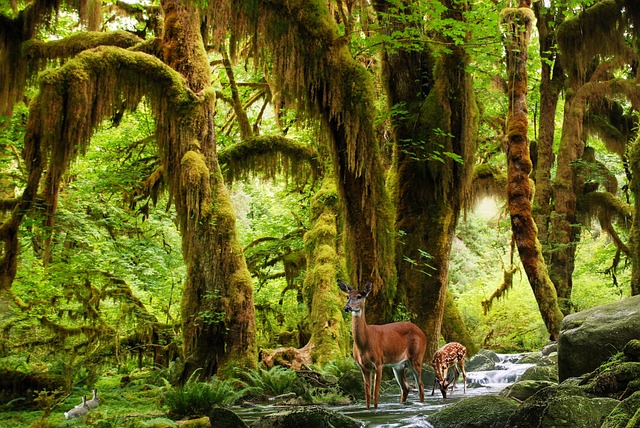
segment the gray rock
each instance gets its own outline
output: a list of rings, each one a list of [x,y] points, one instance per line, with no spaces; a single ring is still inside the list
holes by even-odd
[[[563,320],[558,342],[558,355],[559,377],[561,381],[569,377],[578,376],[592,371],[624,347],[630,340],[640,337],[640,294],[609,304],[599,306],[566,316]]]
[[[485,371],[494,370],[499,359],[496,354],[490,351],[482,350],[475,355],[469,359],[465,366],[466,371]]]
[[[445,408],[438,412],[428,417],[428,422],[436,428],[499,428],[509,426],[505,424],[511,415],[515,412],[518,407],[517,401],[507,398],[494,396],[478,396],[465,399]]]
[[[553,341],[544,346],[541,352],[543,356],[548,356],[552,353],[557,352],[557,348],[558,346],[556,341]]]

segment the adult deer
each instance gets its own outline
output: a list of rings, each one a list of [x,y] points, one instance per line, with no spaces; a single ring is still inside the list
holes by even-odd
[[[339,286],[341,290],[348,294],[348,301],[343,311],[352,313],[353,355],[354,359],[361,369],[363,377],[367,410],[370,408],[371,392],[371,375],[375,372],[374,407],[378,407],[380,386],[383,366],[391,366],[401,390],[400,402],[405,402],[410,388],[405,376],[405,368],[409,368],[413,375],[419,387],[420,402],[424,402],[424,388],[421,376],[423,358],[426,351],[426,336],[417,326],[409,322],[398,322],[380,325],[367,325],[365,317],[365,300],[372,290],[372,282],[366,282],[364,290],[355,290],[343,281],[339,281]]]
[[[448,379],[448,369],[452,366],[455,373],[451,390],[453,392],[460,372],[457,367],[458,363],[462,372],[464,385],[463,392],[466,393],[466,372],[464,366],[464,362],[467,350],[466,347],[456,342],[452,342],[446,344],[434,354],[432,364],[435,370],[435,378],[431,396],[435,393],[435,385],[439,383],[439,388],[444,398],[446,398],[447,390],[451,383]]]

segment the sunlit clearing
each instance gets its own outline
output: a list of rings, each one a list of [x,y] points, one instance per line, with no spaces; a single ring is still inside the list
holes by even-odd
[[[500,209],[495,199],[491,197],[485,197],[477,204],[475,208],[474,213],[480,217],[486,220],[494,219],[499,215]]]

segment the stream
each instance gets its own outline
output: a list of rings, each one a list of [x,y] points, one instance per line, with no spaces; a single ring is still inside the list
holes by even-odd
[[[501,390],[518,380],[521,376],[532,364],[515,364],[524,354],[497,354],[500,359],[496,364],[496,370],[467,372],[467,392],[463,395],[461,374],[454,393],[448,392],[448,399],[443,399],[440,391],[436,387],[435,395],[431,395],[432,385],[425,384],[425,403],[420,403],[418,398],[417,389],[412,386],[407,402],[400,404],[399,399],[400,389],[394,380],[393,386],[381,391],[378,409],[367,410],[364,403],[364,390],[358,402],[354,404],[339,406],[329,406],[330,409],[364,422],[366,428],[408,428],[433,427],[427,421],[427,416],[436,412],[467,397],[490,395],[498,395]],[[261,416],[276,412],[287,408],[287,406],[265,405],[248,408],[235,407],[231,409],[236,413],[249,425]]]

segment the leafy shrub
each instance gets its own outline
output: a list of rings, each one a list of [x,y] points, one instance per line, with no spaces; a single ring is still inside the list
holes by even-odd
[[[229,380],[221,380],[214,376],[210,382],[206,382],[194,381],[193,375],[184,386],[173,388],[163,394],[163,400],[165,405],[169,407],[169,413],[173,416],[182,417],[196,415],[208,415],[215,406],[222,405],[233,404],[240,396]]]
[[[275,366],[269,369],[264,369],[260,368],[247,371],[236,370],[236,375],[241,388],[240,392],[243,397],[251,399],[255,398],[259,399],[294,392],[298,395],[303,395],[305,392],[304,384],[298,377],[294,370],[280,366]]]

